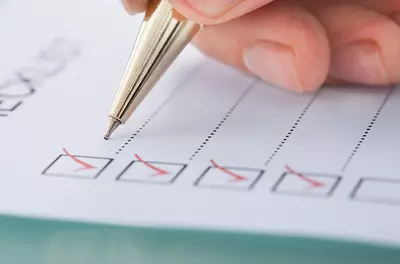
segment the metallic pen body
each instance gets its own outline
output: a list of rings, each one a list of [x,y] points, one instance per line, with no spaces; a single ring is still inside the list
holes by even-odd
[[[109,114],[110,120],[109,126],[104,139],[108,139],[113,131],[120,125],[126,123],[135,110],[173,62],[198,31],[201,29],[201,25],[188,20],[174,10],[167,0],[150,0],[139,34],[132,51],[122,79]]]

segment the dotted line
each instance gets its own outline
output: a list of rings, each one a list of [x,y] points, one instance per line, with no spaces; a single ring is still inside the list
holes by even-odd
[[[311,106],[318,96],[321,90],[317,91],[305,107],[301,113],[298,117],[295,122],[289,130],[288,132],[283,139],[279,144],[265,163],[264,165],[267,166],[269,165],[288,140],[299,124]]]
[[[116,153],[116,154],[120,154],[129,143],[145,128],[152,120],[158,113],[158,111],[159,113],[158,108],[142,125],[124,144],[120,147]],[[161,108],[160,106],[159,108]]]
[[[341,172],[343,173],[347,168],[352,160],[356,154],[367,137],[373,126],[383,110],[387,103],[394,90],[394,88],[392,88],[388,93],[384,99],[380,106],[371,120],[369,124],[358,142],[343,166]]]
[[[215,128],[212,131],[202,143],[190,157],[189,160],[193,160],[197,155],[205,146],[218,131],[224,124],[229,117],[239,104],[245,97],[254,87],[257,81],[254,81],[243,93],[235,103],[225,115]]]
[[[155,116],[157,116],[160,111],[168,104],[175,95],[183,89],[185,83],[197,72],[198,72],[198,68],[201,66],[197,66],[194,70],[190,72],[184,80],[179,84],[178,85],[169,96],[155,111],[141,126],[140,128],[136,130],[134,134],[119,148],[116,152],[117,155],[121,153],[130,143],[133,139],[139,135],[144,128],[146,128],[149,123],[153,120]]]

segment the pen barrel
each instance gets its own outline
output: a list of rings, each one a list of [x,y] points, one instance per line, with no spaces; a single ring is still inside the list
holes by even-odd
[[[201,28],[199,24],[190,21],[186,19],[173,9],[167,0],[150,0],[149,6],[139,32],[138,37],[133,48],[116,96],[110,111],[110,116],[120,121],[122,124],[126,122],[135,110],[173,62]]]

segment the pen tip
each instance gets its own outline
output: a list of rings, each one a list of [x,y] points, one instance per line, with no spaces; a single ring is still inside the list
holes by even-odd
[[[108,140],[113,132],[117,129],[117,127],[121,124],[120,121],[112,117],[111,116],[109,123],[109,124],[104,137],[105,140]]]

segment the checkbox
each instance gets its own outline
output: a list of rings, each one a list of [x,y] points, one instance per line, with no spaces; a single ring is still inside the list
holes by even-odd
[[[136,155],[137,159],[131,162],[120,174],[117,178],[118,181],[133,182],[137,182],[155,184],[172,184],[183,171],[186,168],[186,164],[173,163],[161,162],[149,161],[145,161]]]
[[[0,100],[0,113],[3,112],[11,112],[17,109],[22,103],[21,101],[13,99],[8,99],[6,100]]]
[[[313,173],[301,173],[290,170],[284,173],[272,189],[273,192],[282,194],[297,195],[305,196],[326,197],[332,195],[332,194],[341,180],[340,176],[333,175],[329,175]]]
[[[93,179],[97,178],[107,167],[113,160],[109,158],[86,156],[74,155],[69,154],[63,154],[58,157],[47,167],[43,173],[43,175],[53,176],[72,177],[82,178]]]
[[[389,204],[400,205],[400,180],[396,179],[382,178],[362,178],[358,183],[354,189],[350,196],[354,200],[375,203],[382,203]]]
[[[253,188],[258,181],[262,176],[264,172],[263,170],[245,168],[227,167],[222,167],[217,164],[213,161],[211,161],[213,166],[208,167],[197,180],[194,185],[198,187],[211,188],[223,189],[242,190],[249,190]]]

